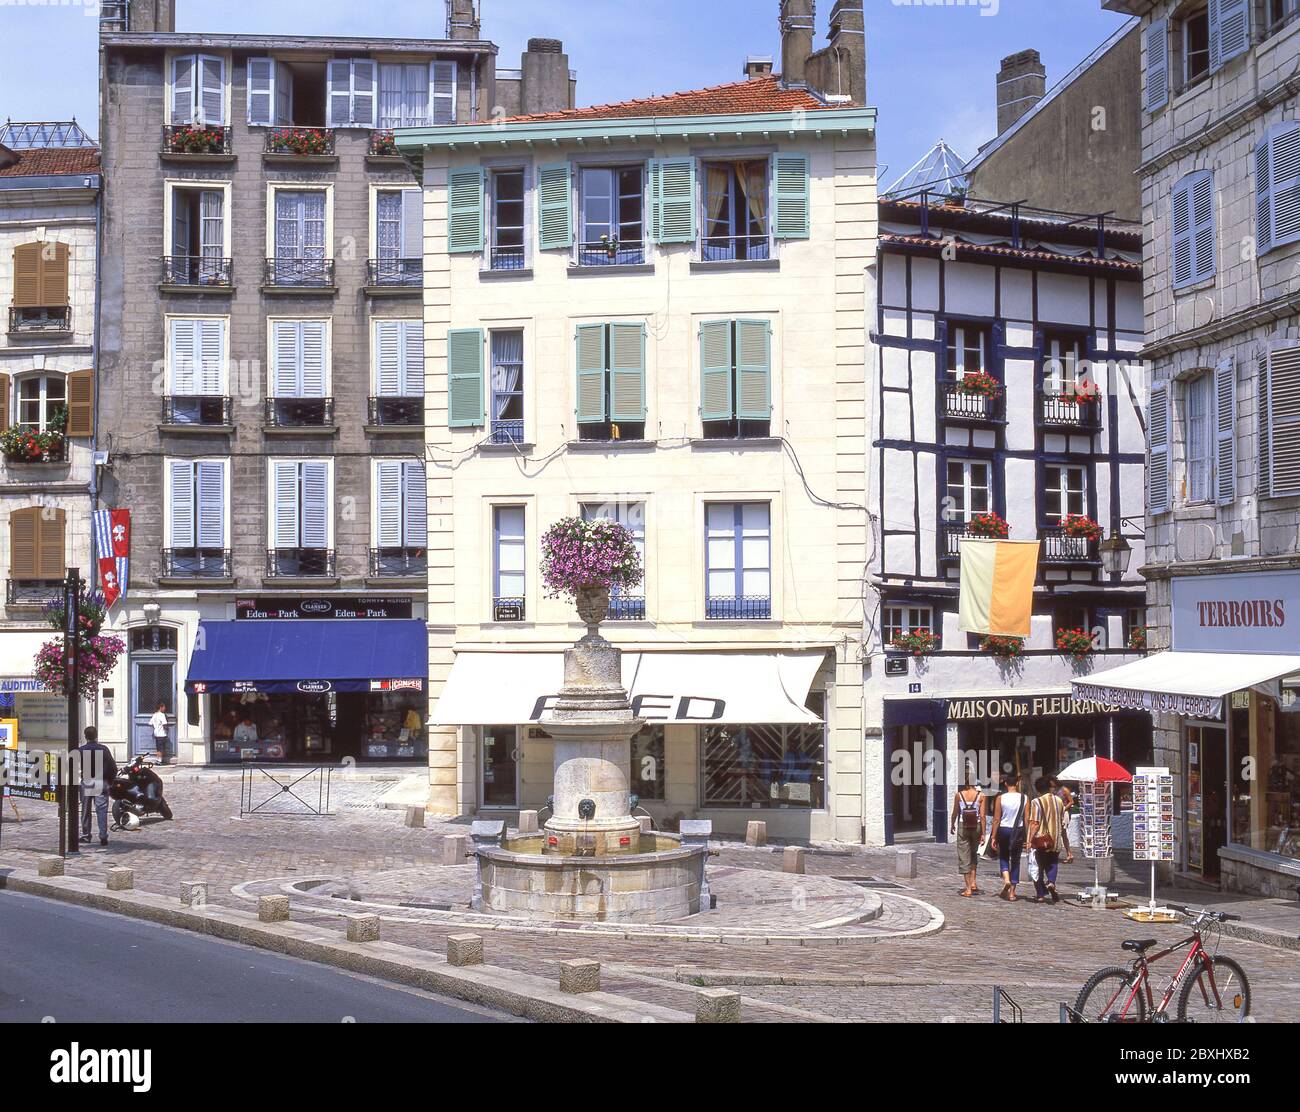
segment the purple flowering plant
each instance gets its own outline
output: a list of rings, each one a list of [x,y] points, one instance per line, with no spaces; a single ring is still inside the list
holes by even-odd
[[[101,633],[106,614],[103,596],[92,593],[83,593],[78,604],[78,633],[77,637],[78,689],[81,695],[91,699],[97,694],[98,688],[111,674],[126,645],[121,638]],[[65,658],[63,637],[58,637],[42,645],[35,658],[34,675],[46,689],[64,695],[68,693],[70,661]],[[58,630],[63,630],[63,605],[61,600],[53,602],[44,609],[45,616],[51,627]]]
[[[548,596],[575,595],[587,588],[634,588],[643,581],[643,568],[631,532],[618,523],[604,518],[588,521],[574,516],[556,521],[542,536],[541,574]]]

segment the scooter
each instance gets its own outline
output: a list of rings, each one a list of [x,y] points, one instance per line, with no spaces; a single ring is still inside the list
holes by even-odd
[[[113,802],[111,808],[115,829],[138,830],[145,815],[158,814],[164,821],[173,819],[172,812],[163,795],[163,782],[153,768],[158,762],[143,755],[139,755],[121,767],[109,787],[109,795]]]

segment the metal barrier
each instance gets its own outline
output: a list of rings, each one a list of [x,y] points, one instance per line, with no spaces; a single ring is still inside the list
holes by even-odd
[[[333,766],[321,766],[307,769],[293,779],[280,780],[264,767],[247,765],[241,768],[241,787],[240,816],[253,814],[303,814],[321,817],[330,815],[330,791]],[[259,775],[269,781],[273,788],[263,788],[271,793],[254,805],[253,799],[255,784],[262,784]],[[286,797],[296,801],[297,806],[291,806],[289,810],[270,809],[270,804]],[[305,789],[299,787],[311,778],[315,778],[315,806],[311,801],[310,783]],[[287,770],[276,768],[277,772],[297,773],[299,769]]]
[[[993,1023],[1023,1023],[1022,1010],[1005,990],[998,986],[994,986],[993,1003]],[[1004,1009],[1010,1018],[1004,1018]]]

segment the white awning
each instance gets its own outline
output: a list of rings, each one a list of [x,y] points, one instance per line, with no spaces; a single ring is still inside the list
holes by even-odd
[[[33,678],[35,656],[43,644],[60,634],[54,630],[43,632],[21,631],[0,631],[0,693],[9,694],[17,692],[46,690]]]
[[[622,678],[631,695],[634,713],[653,722],[687,724],[814,724],[821,720],[805,706],[811,685],[826,656],[827,649],[781,653],[625,652],[622,658]],[[563,653],[460,652],[456,657],[432,718],[433,725],[521,725],[536,722],[553,703],[563,683]]]
[[[1096,701],[1121,708],[1213,719],[1223,718],[1223,699],[1231,693],[1270,683],[1300,670],[1300,656],[1165,651],[1073,683],[1076,698]]]

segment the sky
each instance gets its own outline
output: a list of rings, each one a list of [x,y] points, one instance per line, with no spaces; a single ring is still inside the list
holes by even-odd
[[[996,133],[995,78],[1001,58],[1029,47],[1041,51],[1051,87],[1126,20],[1101,8],[1101,0],[865,0],[868,52],[868,100],[880,111],[878,136],[882,186],[890,184],[942,137],[967,160]],[[740,80],[747,55],[779,55],[778,0],[481,0],[484,37],[501,46],[499,65],[514,68],[528,37],[560,37],[578,74],[578,103],[595,104]],[[0,0],[0,116],[20,120],[78,119],[93,136],[97,131],[96,0]],[[178,0],[178,31],[440,37],[445,31],[445,0]],[[832,0],[817,3],[818,47],[824,44]]]

